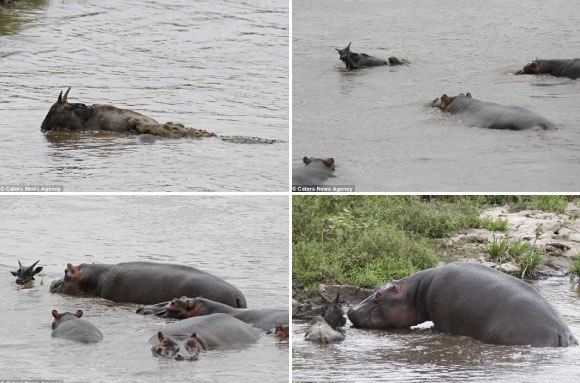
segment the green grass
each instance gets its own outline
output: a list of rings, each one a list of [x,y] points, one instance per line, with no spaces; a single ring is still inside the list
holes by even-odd
[[[506,238],[498,239],[494,237],[493,241],[487,246],[486,251],[492,261],[500,263],[508,262],[512,262],[520,267],[522,271],[521,278],[525,276],[530,276],[534,273],[536,268],[540,265],[546,255],[537,249],[532,245],[520,239],[511,242]]]
[[[311,289],[319,283],[338,284],[351,284],[359,286],[373,287],[436,265],[438,260],[434,249],[439,245],[433,239],[452,237],[463,230],[477,228],[505,232],[508,228],[508,221],[489,217],[480,218],[481,211],[492,206],[508,204],[512,207],[544,209],[561,213],[569,201],[577,201],[578,197],[560,196],[358,196],[315,196],[295,195],[293,200],[292,236],[293,248],[293,279]],[[520,264],[527,274],[541,261],[541,255],[536,253],[522,241],[502,244],[500,239],[497,244],[490,244],[490,259],[511,259]]]
[[[500,262],[508,256],[508,252],[509,248],[508,239],[506,238],[498,239],[494,237],[492,242],[487,247],[486,251],[492,260],[496,261],[500,261]]]

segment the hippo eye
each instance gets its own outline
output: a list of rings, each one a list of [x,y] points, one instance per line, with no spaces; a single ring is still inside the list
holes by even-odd
[[[375,296],[375,299],[382,299],[384,296],[384,292],[385,291],[381,290],[377,292]]]

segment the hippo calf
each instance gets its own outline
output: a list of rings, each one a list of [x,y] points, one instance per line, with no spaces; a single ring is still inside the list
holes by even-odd
[[[220,350],[240,348],[256,342],[260,336],[260,331],[249,325],[229,315],[220,313],[190,318],[163,326],[157,334],[151,337],[149,341],[152,345],[151,349],[154,355],[179,360],[197,360],[200,351],[220,349]]]
[[[169,138],[196,138],[215,137],[227,142],[254,144],[269,144],[282,142],[278,140],[239,136],[219,136],[214,133],[199,129],[189,128],[181,124],[170,122],[161,124],[152,118],[131,110],[108,105],[95,104],[91,106],[80,103],[69,103],[67,99],[70,86],[63,95],[61,91],[56,102],[52,106],[41,125],[41,132],[68,131],[106,131],[128,133],[143,135],[143,140],[151,142],[150,135]]]
[[[104,298],[115,302],[149,304],[162,301],[166,301],[174,297],[186,295],[193,296],[204,296],[233,307],[246,308],[246,301],[241,291],[227,282],[211,274],[189,266],[147,262],[127,262],[114,265],[108,264],[82,264],[76,267],[68,263],[64,278],[51,283],[51,291],[73,296],[94,296]]]
[[[535,75],[548,74],[557,77],[567,77],[573,79],[580,78],[580,59],[576,58],[577,59],[545,60],[538,59],[527,65],[521,70],[515,73],[516,75],[531,74]]]
[[[521,130],[534,129],[552,130],[556,129],[555,125],[543,117],[533,112],[521,107],[511,106],[506,106],[494,103],[486,102],[473,99],[470,93],[465,94],[460,94],[454,97],[450,97],[445,94],[440,98],[433,101],[431,106],[436,107],[452,115],[458,115],[461,120],[469,125],[483,128],[496,129]]]
[[[340,61],[343,61],[347,69],[352,70],[367,67],[391,65],[402,65],[409,64],[409,61],[405,59],[399,59],[396,57],[390,57],[387,59],[383,59],[372,56],[362,53],[361,54],[352,52],[350,51],[351,41],[346,48],[342,49],[335,48],[338,52]]]
[[[192,298],[182,297],[179,299],[176,298],[169,302],[164,302],[154,305],[141,307],[137,309],[137,313],[147,314],[152,313],[158,316],[180,319],[209,315],[217,313],[224,313],[265,331],[273,329],[279,324],[289,325],[289,311],[286,309],[242,309],[236,308],[205,298]]]
[[[19,260],[18,262],[20,268],[16,271],[11,271],[11,274],[16,277],[16,284],[23,285],[35,280],[34,276],[42,271],[44,267],[33,268],[38,264],[39,260],[30,266],[23,266]]]
[[[102,340],[103,336],[96,326],[86,320],[80,319],[83,314],[83,310],[78,310],[75,314],[68,312],[60,313],[56,310],[52,310],[52,315],[54,319],[52,323],[52,337],[57,338],[62,338],[83,343],[95,343]]]
[[[301,185],[320,185],[328,179],[328,178],[335,177],[333,173],[335,171],[334,160],[333,158],[327,158],[325,159],[309,157],[304,157],[303,159],[304,167],[294,167],[292,173],[292,185],[298,186]]]
[[[381,329],[406,328],[428,321],[433,321],[435,330],[454,335],[469,336],[484,343],[500,345],[530,345],[534,347],[565,347],[579,344],[560,315],[537,291],[525,282],[484,265],[458,262],[421,271],[406,278],[394,281],[377,289],[373,294],[349,310],[347,315],[355,327]]]

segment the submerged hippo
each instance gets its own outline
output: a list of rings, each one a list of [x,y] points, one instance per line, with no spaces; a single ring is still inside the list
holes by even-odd
[[[106,264],[82,264],[78,266],[67,265],[64,278],[52,283],[50,291],[69,295],[82,296],[96,296],[116,302],[150,304],[156,302],[165,301],[177,296],[187,295],[192,296],[204,296],[233,307],[246,308],[246,301],[241,291],[227,282],[213,275],[189,266],[146,262],[127,262],[114,265]]]
[[[543,117],[533,112],[521,107],[511,106],[506,106],[494,103],[486,102],[473,99],[470,93],[464,94],[460,94],[454,97],[450,97],[444,94],[440,99],[435,99],[431,105],[440,109],[453,115],[458,115],[462,121],[471,126],[493,129],[501,129],[518,130],[535,129],[552,130],[556,129],[555,125]]]
[[[329,178],[335,177],[333,173],[335,171],[334,160],[333,158],[327,158],[325,159],[309,157],[304,157],[303,159],[304,167],[294,167],[292,173],[292,185],[320,185]]]
[[[367,67],[390,65],[400,65],[409,64],[409,61],[405,59],[399,59],[396,57],[390,57],[387,59],[383,59],[371,56],[363,53],[359,54],[350,51],[351,42],[349,42],[348,46],[342,50],[335,47],[339,54],[339,59],[345,63],[347,69],[351,70]]]
[[[86,320],[80,319],[83,314],[83,310],[78,310],[75,314],[68,312],[60,313],[56,310],[52,310],[52,315],[54,319],[52,323],[52,337],[58,338],[62,338],[83,343],[95,343],[102,340],[103,336],[96,326]]]
[[[435,330],[455,335],[469,336],[485,343],[501,345],[530,345],[534,347],[565,347],[578,344],[576,340],[561,316],[536,290],[523,281],[483,265],[470,263],[452,263],[447,265],[421,271],[406,278],[392,282],[377,289],[371,296],[349,310],[348,316],[355,327],[384,329],[397,328],[406,328],[428,321],[433,321]]]
[[[11,274],[16,277],[16,284],[23,285],[35,280],[34,276],[42,271],[44,267],[33,268],[38,264],[39,260],[30,266],[23,266],[19,260],[18,262],[20,268],[16,271],[11,271]]]
[[[41,125],[41,132],[66,131],[107,131],[140,134],[171,138],[193,138],[216,137],[228,142],[237,143],[251,143],[270,144],[282,141],[254,137],[234,136],[219,136],[214,133],[204,130],[185,127],[181,124],[170,122],[161,124],[152,118],[128,109],[122,109],[114,106],[97,104],[90,106],[80,103],[68,103],[67,98],[70,86],[63,95],[62,90],[57,100],[52,106]]]
[[[576,58],[576,59],[546,60],[542,60],[538,59],[527,65],[521,70],[515,73],[516,75],[531,74],[535,75],[544,74],[548,74],[557,77],[567,77],[573,79],[580,78],[580,59]]]
[[[190,318],[163,326],[160,331],[149,340],[152,345],[151,349],[154,355],[179,360],[197,360],[200,351],[219,349],[233,349],[245,346],[256,342],[260,336],[260,331],[249,325],[227,314],[213,314],[206,316]]]
[[[289,325],[289,311],[286,309],[242,309],[236,308],[205,298],[192,298],[182,297],[179,299],[176,298],[169,302],[164,302],[154,305],[141,307],[137,311],[137,313],[147,314],[152,313],[158,316],[180,319],[209,315],[217,313],[222,313],[230,315],[244,322],[252,325],[263,330],[271,330],[278,324]]]

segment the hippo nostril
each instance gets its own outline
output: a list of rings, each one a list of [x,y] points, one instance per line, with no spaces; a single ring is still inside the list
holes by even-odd
[[[181,354],[177,354],[175,358],[176,360],[180,361],[184,359],[182,355]]]

